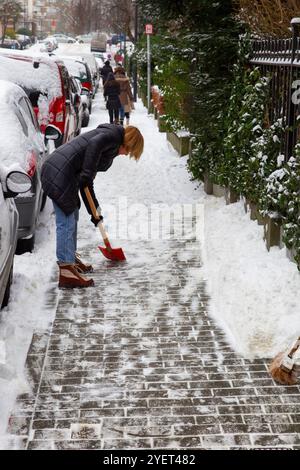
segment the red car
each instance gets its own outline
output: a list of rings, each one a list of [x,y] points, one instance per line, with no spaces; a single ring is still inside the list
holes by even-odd
[[[53,124],[59,131],[60,137],[55,143],[56,148],[76,136],[77,120],[75,105],[73,101],[72,87],[69,74],[63,62],[59,58],[45,56],[33,57],[14,54],[10,55],[6,54],[0,56],[0,78],[14,82],[23,88],[27,94],[32,104],[43,134],[48,124]]]

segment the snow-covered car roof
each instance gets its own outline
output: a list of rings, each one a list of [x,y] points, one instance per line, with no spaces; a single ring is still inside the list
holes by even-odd
[[[70,74],[75,77],[82,78],[86,78],[87,76],[86,65],[85,61],[80,59],[80,57],[66,56],[59,56],[59,57],[64,63],[69,73]]]
[[[95,59],[95,56],[91,53],[82,53],[81,55],[82,59],[86,61],[91,69],[92,70],[97,70],[97,63]]]
[[[58,67],[52,59],[44,56],[38,57],[23,56],[23,55],[11,57],[0,55],[0,80],[7,80],[17,84],[18,85],[27,90],[37,90],[47,94],[50,99],[62,96],[61,84],[61,80]],[[33,65],[34,61],[40,65],[36,69]]]

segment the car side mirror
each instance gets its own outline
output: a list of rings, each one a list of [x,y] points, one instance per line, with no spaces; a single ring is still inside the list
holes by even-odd
[[[50,124],[50,125],[47,126],[45,130],[45,139],[50,140],[56,141],[57,140],[61,137],[61,131],[55,126]]]
[[[6,180],[6,189],[5,194],[4,192],[6,198],[14,197],[19,194],[29,192],[32,187],[32,182],[30,176],[20,171],[12,171],[7,175]]]

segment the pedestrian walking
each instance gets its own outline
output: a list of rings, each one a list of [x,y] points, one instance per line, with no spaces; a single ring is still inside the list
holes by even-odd
[[[44,163],[42,167],[41,176],[43,191],[53,202],[56,219],[56,253],[59,270],[59,288],[89,287],[94,285],[94,280],[84,275],[93,271],[92,266],[83,262],[77,253],[77,226],[80,204],[79,191],[90,216],[92,222],[96,227],[104,217],[94,218],[83,188],[88,187],[98,213],[102,213],[94,191],[93,181],[97,173],[107,171],[112,164],[115,157],[119,155],[128,155],[138,161],[143,151],[144,141],[142,134],[136,127],[130,126],[125,129],[121,126],[110,124],[102,124],[95,129],[79,136],[55,150]]]
[[[120,111],[120,124],[123,125],[125,116],[126,118],[126,125],[129,125],[131,111],[134,109],[134,100],[131,88],[129,79],[126,75],[125,69],[121,66],[116,67],[114,72],[116,81],[120,84],[120,100],[121,104]]]
[[[114,56],[114,60],[116,64],[120,64],[120,66],[123,66],[124,56],[123,57],[123,52],[122,50],[118,50],[115,54]]]
[[[113,71],[112,66],[111,68],[110,61],[108,60],[106,60],[103,67],[102,68],[100,74],[101,74],[103,86],[107,80],[109,73],[112,73]]]
[[[104,98],[107,100],[106,105],[107,110],[108,108],[110,123],[119,124],[119,115],[121,106],[120,97],[120,85],[118,81],[117,82],[114,75],[111,71],[108,76],[104,86]]]

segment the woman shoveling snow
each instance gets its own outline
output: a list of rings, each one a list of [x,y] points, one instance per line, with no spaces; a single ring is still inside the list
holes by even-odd
[[[56,218],[56,253],[59,270],[59,287],[64,288],[89,287],[94,285],[93,279],[84,277],[84,273],[92,272],[92,266],[83,263],[76,252],[77,244],[77,226],[80,205],[79,192],[91,217],[92,222],[96,226],[103,220],[102,216],[94,217],[85,193],[84,188],[88,188],[96,208],[100,206],[94,192],[93,181],[97,173],[107,171],[112,164],[115,157],[119,155],[128,155],[138,161],[143,151],[144,143],[143,136],[135,126],[128,126],[125,130],[122,126],[111,124],[104,124],[91,131],[79,136],[55,150],[43,164],[41,177],[44,193],[52,199]]]

